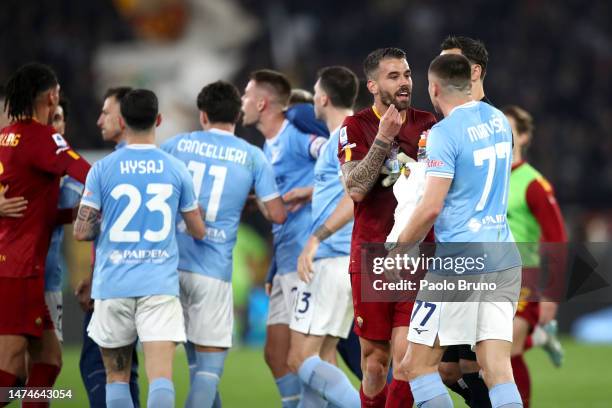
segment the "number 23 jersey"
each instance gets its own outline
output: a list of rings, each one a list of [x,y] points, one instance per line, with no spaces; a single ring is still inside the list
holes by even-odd
[[[102,299],[124,297],[135,297],[166,294],[178,296],[179,288],[177,268],[179,259],[175,231],[178,212],[190,212],[198,207],[191,176],[183,163],[152,145],[131,144],[113,153],[96,163],[88,175],[81,204],[98,209],[102,214],[101,232],[96,241],[96,252],[92,292],[92,299]]]

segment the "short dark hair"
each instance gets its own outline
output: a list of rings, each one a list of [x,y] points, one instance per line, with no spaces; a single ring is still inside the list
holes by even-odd
[[[227,123],[231,123],[235,124],[238,120],[241,109],[241,98],[238,89],[231,83],[224,81],[216,81],[203,87],[197,97],[197,106],[199,110],[206,113],[211,122]]]
[[[518,106],[514,105],[510,105],[503,108],[502,110],[504,114],[513,118],[515,122],[517,131],[520,133],[527,133],[531,137],[534,131],[534,127],[533,118],[531,114],[524,109]]]
[[[127,126],[134,130],[139,131],[147,130],[153,127],[156,121],[158,113],[158,100],[154,92],[144,89],[135,89],[126,94],[122,99],[120,103],[120,108],[121,114],[125,121]]]
[[[67,98],[63,95],[60,98],[59,105],[62,109],[65,123],[67,121],[70,111],[70,104]]]
[[[43,64],[34,62],[23,65],[9,78],[5,88],[6,94],[4,109],[8,114],[9,118],[13,120],[28,119],[33,116],[33,106],[36,99],[40,94],[58,85],[58,80],[56,75],[52,69],[48,66]]]
[[[468,59],[461,55],[453,54],[439,55],[430,63],[429,72],[434,75],[440,80],[443,87],[450,88],[457,91],[469,91],[471,88],[471,67]]]
[[[289,96],[288,107],[296,104],[313,104],[314,102],[312,93],[308,91],[303,89],[296,88],[291,90],[290,97]]]
[[[277,96],[277,102],[285,106],[288,104],[291,91],[291,86],[289,81],[285,75],[277,71],[265,69],[255,71],[250,74],[250,79],[255,81],[259,85],[265,86]]]
[[[352,108],[356,99],[358,88],[358,77],[349,69],[342,66],[332,66],[323,68],[318,71],[318,75],[320,85],[329,97],[333,106],[340,108]]]
[[[373,51],[369,54],[364,61],[363,66],[364,73],[367,79],[372,79],[379,67],[380,62],[385,59],[406,59],[406,53],[402,50],[398,48],[390,47],[385,48],[380,48]]]
[[[481,79],[484,79],[486,73],[488,61],[488,52],[484,44],[481,40],[463,36],[454,36],[450,35],[441,43],[440,47],[441,51],[452,49],[460,49],[463,55],[473,64],[477,64],[481,66]]]
[[[107,89],[104,95],[104,99],[106,99],[110,97],[114,97],[119,104],[125,96],[126,95],[131,91],[133,90],[133,88],[128,86],[120,86],[118,87],[112,87]]]

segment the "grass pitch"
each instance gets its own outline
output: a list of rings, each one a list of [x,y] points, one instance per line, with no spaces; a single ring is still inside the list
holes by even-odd
[[[532,375],[533,389],[532,408],[603,408],[612,407],[612,345],[584,345],[568,339],[563,339],[566,355],[564,366],[560,369],[555,369],[541,349],[530,350],[526,355]],[[280,407],[280,401],[272,377],[263,360],[263,351],[259,349],[238,348],[230,351],[220,386],[222,402],[225,408],[240,408],[244,407],[263,408]],[[78,367],[79,351],[78,347],[67,347],[64,352],[64,366],[56,385],[57,389],[72,389],[72,400],[57,400],[52,403],[52,407],[88,407],[88,401],[81,380]],[[177,407],[183,407],[188,390],[188,372],[185,355],[181,346],[176,355],[174,378],[177,397]],[[141,403],[146,406],[147,386],[142,363],[141,366]],[[455,406],[461,407],[465,406],[458,398],[454,398]],[[352,381],[357,385],[356,379],[351,376]]]

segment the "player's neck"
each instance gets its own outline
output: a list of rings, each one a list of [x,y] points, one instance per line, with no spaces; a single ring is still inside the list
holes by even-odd
[[[280,131],[282,127],[285,120],[284,114],[281,112],[275,112],[262,117],[256,127],[263,134],[266,139],[271,139],[275,137]]]
[[[353,110],[349,109],[333,109],[326,113],[326,124],[329,131],[332,132],[341,126],[345,118],[349,116],[353,115]]]
[[[440,109],[444,117],[448,117],[453,110],[457,107],[473,101],[473,99],[468,95],[458,95],[456,96],[451,96],[447,99],[443,101],[439,101]]]
[[[34,107],[32,118],[34,120],[41,124],[48,125],[49,123],[50,110],[48,106],[36,105]]]
[[[155,133],[152,131],[135,132],[131,130],[126,130],[125,135],[125,140],[127,145],[138,144],[155,144]]]
[[[521,151],[521,147],[517,146],[519,145],[515,143],[513,150],[513,159],[512,164],[514,165],[519,163],[523,161],[523,156]]]
[[[477,101],[481,101],[485,96],[483,85],[483,81],[476,81],[472,83],[472,89],[471,91],[473,100]]]
[[[230,123],[214,122],[210,122],[204,127],[204,130],[218,129],[221,130],[231,133],[235,134],[235,124]]]

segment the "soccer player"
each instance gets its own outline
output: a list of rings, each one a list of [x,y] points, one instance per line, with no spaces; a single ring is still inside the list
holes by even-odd
[[[528,112],[517,106],[507,106],[503,110],[512,128],[515,143],[513,153],[513,160],[510,184],[508,211],[508,222],[515,240],[524,243],[553,242],[563,243],[568,241],[560,209],[555,198],[554,192],[549,182],[523,158],[532,139],[533,129],[533,119]],[[528,368],[523,357],[526,339],[534,330],[539,323],[545,325],[555,318],[557,306],[556,302],[529,302],[520,299],[514,321],[512,352],[512,364],[514,377],[526,408],[530,406],[531,386]],[[540,276],[536,273],[540,266],[540,257],[537,244],[520,246],[525,277],[534,274]],[[558,353],[560,349],[558,345],[551,349]],[[521,293],[525,293],[530,289],[526,288]]]
[[[62,315],[63,303],[62,292],[63,278],[65,274],[66,265],[61,252],[61,247],[64,236],[64,227],[60,224],[55,227],[52,234],[48,253],[46,258],[45,269],[45,300],[59,341],[63,342],[62,327]],[[72,209],[78,206],[84,186],[76,180],[69,176],[61,178],[58,208],[68,210],[69,216],[66,223],[72,223]],[[61,136],[65,136],[66,122],[69,114],[67,101],[61,98],[52,118],[52,126]]]
[[[260,70],[252,73],[242,98],[243,124],[256,126],[266,138],[264,152],[266,157],[272,165],[279,191],[283,195],[299,187],[301,192],[312,191],[314,163],[326,139],[301,132],[285,119],[284,112],[287,105],[291,89],[289,82],[283,74],[270,70]],[[309,202],[309,194],[299,194],[303,199],[293,201],[291,210],[284,224],[273,224],[274,248],[273,258],[266,287],[270,300],[265,351],[265,359],[274,377],[281,396],[283,407],[295,407],[299,402],[301,390],[299,377],[291,372],[287,364],[290,341],[289,324],[296,290],[299,280],[297,276],[297,261],[308,235],[307,231],[311,222],[311,206]]]
[[[205,209],[207,236],[203,241],[193,240],[179,224],[177,236],[180,257],[179,264],[181,299],[185,317],[188,341],[195,346],[195,352],[188,352],[189,366],[194,368],[191,373],[191,385],[186,408],[212,407],[218,395],[217,387],[222,374],[227,353],[232,344],[233,322],[232,271],[233,259],[232,254],[236,241],[240,217],[249,193],[253,187],[257,197],[264,205],[266,217],[275,224],[282,224],[286,218],[286,212],[275,182],[274,173],[262,150],[235,136],[235,127],[240,115],[241,101],[239,91],[230,83],[219,81],[204,86],[197,98],[197,105],[200,112],[199,120],[203,130],[176,135],[160,147],[183,162],[192,173],[195,188],[201,208]]]
[[[520,257],[505,217],[511,164],[511,152],[512,134],[509,123],[500,111],[485,103],[473,101],[471,95],[471,69],[469,61],[461,55],[441,55],[431,62],[428,73],[430,98],[436,111],[446,118],[431,129],[427,142],[428,167],[424,194],[399,238],[399,243],[414,243],[423,238],[435,223],[436,243],[473,243],[478,249],[480,256],[489,257],[479,272],[497,284],[499,299],[488,298],[478,302],[423,302],[420,293],[417,299],[419,306],[411,318],[408,349],[400,368],[401,373],[409,379],[416,405],[425,408],[452,407],[452,402],[438,372],[438,366],[447,345],[467,343],[474,347],[488,388],[492,406],[509,408],[522,407],[521,399],[513,380],[510,356],[512,337],[512,321],[520,289]],[[425,280],[441,282],[445,279],[444,270],[429,268]],[[475,129],[489,129],[477,135]]]
[[[160,121],[157,98],[153,92],[142,89],[130,91],[120,102],[121,121],[125,127],[126,146],[96,163],[87,178],[86,186],[74,228],[74,235],[77,240],[97,240],[95,265],[92,288],[92,297],[95,301],[94,312],[88,328],[89,335],[100,347],[107,375],[106,396],[107,407],[133,407],[129,389],[130,363],[135,341],[138,335],[143,346],[149,383],[148,407],[173,407],[175,398],[172,380],[172,366],[176,343],[185,341],[184,319],[179,299],[178,258],[175,230],[176,214],[180,212],[190,234],[196,239],[203,239],[205,229],[196,200],[191,177],[183,163],[155,147],[155,127]]]
[[[289,367],[298,374],[302,382],[302,405],[307,406],[315,405],[321,396],[337,407],[356,407],[360,405],[359,396],[344,373],[334,365],[336,348],[339,338],[346,338],[350,329],[353,317],[350,283],[348,272],[353,213],[353,202],[344,189],[341,179],[340,165],[337,155],[341,125],[346,117],[353,114],[352,109],[357,92],[358,80],[354,73],[345,67],[335,66],[321,69],[314,87],[314,105],[316,117],[325,121],[327,128],[332,130],[330,137],[322,147],[314,169],[315,178],[312,199],[312,217],[311,234],[298,260],[298,273],[301,281],[296,292],[297,297],[290,324],[291,334],[291,346],[289,356]]]
[[[489,408],[490,404],[487,388],[479,373],[480,367],[476,360],[476,355],[469,345],[448,346],[440,364],[441,375],[446,385],[464,398],[466,402],[473,408]],[[488,52],[483,42],[477,39],[463,36],[448,36],[440,45],[441,55],[454,54],[463,55],[469,60],[471,68],[471,91],[473,100],[485,102],[492,105],[489,99],[485,96],[484,81],[487,72],[488,58]]]
[[[355,322],[354,330],[360,338],[363,375],[360,392],[362,406],[375,407],[394,406],[411,406],[412,400],[408,383],[395,378],[395,372],[403,356],[407,344],[406,339],[412,304],[407,302],[362,302],[361,295],[361,267],[361,244],[373,242],[384,242],[394,223],[394,210],[397,203],[391,187],[382,187],[380,173],[386,159],[395,156],[401,151],[415,159],[420,134],[436,123],[433,114],[411,108],[412,78],[405,51],[395,48],[382,48],[371,52],[364,61],[364,69],[368,90],[374,95],[374,105],[346,118],[340,133],[339,156],[346,187],[354,203],[354,226],[352,236],[349,272],[351,277]],[[393,360],[394,377],[388,389],[386,382],[391,356]]]
[[[25,372],[25,354],[27,350],[32,366],[25,386],[32,387],[52,387],[61,367],[61,349],[44,298],[44,268],[51,234],[56,222],[60,178],[66,173],[83,183],[90,167],[49,124],[59,102],[59,85],[56,75],[47,65],[32,63],[20,67],[7,82],[5,108],[11,121],[10,125],[0,130],[0,185],[10,187],[9,193],[24,197],[28,203],[22,217],[0,217],[0,308],[5,311],[0,318],[0,387],[12,387],[18,384],[17,374]],[[23,407],[47,406],[47,403],[28,403]]]
[[[85,387],[91,408],[106,408],[106,377],[101,353],[99,347],[87,334],[87,329],[93,313],[93,302],[91,298],[91,275],[78,284],[75,292],[82,309],[85,313],[83,325],[82,345],[79,366],[82,380]],[[125,128],[120,118],[120,102],[133,88],[123,86],[110,88],[105,92],[102,109],[97,123],[104,141],[115,143],[115,150],[125,147]],[[140,404],[140,396],[138,380],[138,364],[137,353],[134,348],[131,363],[130,390],[134,407],[138,408]],[[93,259],[91,273],[93,273]]]

